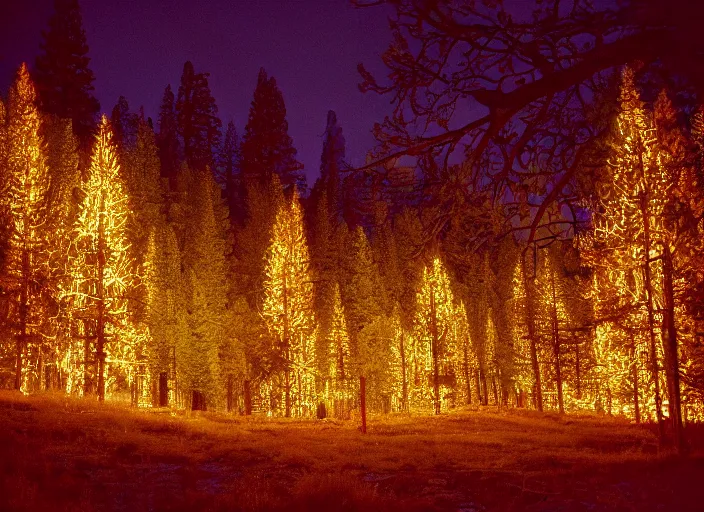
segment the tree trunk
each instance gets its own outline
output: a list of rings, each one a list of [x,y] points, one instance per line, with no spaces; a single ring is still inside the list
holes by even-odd
[[[250,381],[245,379],[243,386],[244,396],[244,403],[245,415],[252,415],[252,405],[251,394]]]
[[[283,338],[285,362],[285,417],[291,417],[291,380],[290,369],[291,365],[290,356],[290,347],[288,317],[287,273],[284,268],[283,277]]]
[[[638,425],[641,421],[640,413],[639,394],[638,369],[638,364],[636,352],[635,347],[635,338],[631,332],[631,359],[633,367],[634,393],[634,408],[635,420]]]
[[[673,284],[673,267],[671,250],[666,242],[663,252],[663,287],[665,303],[665,312],[663,320],[663,341],[669,400],[669,414],[672,421],[675,445],[679,454],[685,450],[683,433],[679,368],[677,337],[675,322],[675,306]]]
[[[361,421],[362,421],[361,430],[362,433],[366,433],[366,380],[364,376],[360,376],[360,399]]]
[[[438,352],[438,341],[439,343],[436,309],[434,290],[434,286],[431,285],[430,294],[431,335],[431,348],[433,367],[433,379],[434,401],[434,414],[439,415],[441,411],[439,380],[439,374],[438,361],[439,357]]]
[[[23,247],[21,258],[22,271],[19,310],[19,333],[16,338],[16,355],[15,378],[15,389],[20,391],[22,387],[23,365],[23,354],[27,341],[27,326],[29,291],[29,255],[27,249]]]
[[[558,407],[559,414],[564,414],[563,384],[562,380],[560,355],[561,349],[561,341],[559,333],[559,321],[557,309],[557,302],[555,280],[555,272],[552,270],[551,275],[552,313],[553,348],[554,353],[557,391]]]
[[[643,192],[640,197],[641,201],[641,209],[644,234],[643,240],[644,260],[644,282],[646,295],[646,299],[650,345],[651,371],[654,382],[654,395],[656,411],[656,417],[658,425],[659,438],[661,445],[664,440],[665,435],[662,411],[662,403],[660,391],[659,372],[657,359],[656,340],[655,334],[652,285],[650,267],[650,246],[651,248],[648,202],[648,196],[647,192]],[[641,169],[643,165],[641,160]]]
[[[106,255],[104,225],[103,219],[105,206],[104,199],[102,196],[101,201],[98,225],[98,269],[96,295],[98,308],[96,356],[98,360],[98,399],[100,402],[104,401],[105,395],[105,384],[104,380],[105,360],[106,355],[104,351],[105,345],[105,306],[104,271]]]
[[[469,348],[468,346],[469,340],[466,340],[464,348],[463,361],[463,369],[466,385],[466,389],[467,405],[472,405],[471,388],[470,376],[469,367],[469,356],[468,352]]]
[[[581,374],[580,361],[579,344],[578,341],[575,345],[575,360],[576,382],[576,398],[581,400]]]
[[[480,369],[480,377],[482,390],[481,404],[488,407],[488,400],[489,396],[487,380],[485,371]]]
[[[478,369],[474,371],[475,385],[476,390],[477,388],[478,398],[478,404],[481,405],[483,404],[482,394],[481,381],[481,371],[482,370]]]
[[[232,374],[228,374],[227,379],[226,395],[227,409],[228,414],[233,411],[234,405],[234,377]]]
[[[403,330],[401,330],[400,345],[401,364],[402,378],[402,411],[408,411],[408,390],[407,367]]]
[[[526,300],[526,306],[525,308],[530,348],[530,354],[534,377],[534,397],[535,405],[538,411],[543,412],[542,387],[539,364],[537,354],[537,343],[535,331],[534,317],[533,304],[534,306],[533,293],[533,287],[532,278],[528,277],[528,269],[526,264],[525,251],[522,251],[521,260]]]

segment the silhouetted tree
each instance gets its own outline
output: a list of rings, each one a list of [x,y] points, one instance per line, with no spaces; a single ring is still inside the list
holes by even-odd
[[[49,29],[42,33],[42,54],[37,57],[35,77],[43,111],[64,118],[70,118],[73,122],[74,133],[78,136],[82,146],[86,147],[92,142],[91,135],[96,123],[96,116],[100,108],[99,103],[92,93],[93,89],[94,74],[88,66],[90,59],[88,55],[89,48],[86,41],[78,0],[54,0],[55,11],[49,21]]]
[[[288,124],[286,118],[286,110],[283,97],[273,77],[267,77],[266,71],[262,68],[259,73],[242,144],[241,171],[245,185],[254,182],[265,185],[270,182],[272,174],[276,174],[285,190],[296,184],[301,192],[305,187],[305,176],[302,172],[302,164],[296,160],[296,152],[291,138],[288,133]]]
[[[159,114],[157,143],[159,150],[159,156],[161,164],[161,176],[168,178],[173,182],[179,168],[179,152],[180,148],[177,130],[177,120],[175,108],[175,99],[170,84],[165,89]]]
[[[182,142],[185,160],[192,169],[199,170],[203,169],[207,166],[214,167],[214,162],[220,143],[220,129],[222,124],[217,115],[218,110],[208,84],[208,73],[195,73],[192,62],[187,61],[184,66],[175,107],[177,122],[177,130]]]

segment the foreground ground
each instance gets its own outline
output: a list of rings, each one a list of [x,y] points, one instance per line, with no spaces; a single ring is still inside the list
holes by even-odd
[[[370,419],[369,433],[363,436],[352,422],[273,420],[210,415],[186,417],[53,396],[25,397],[15,393],[0,391],[0,511],[46,510],[56,511],[227,510],[338,510],[342,511],[445,510],[468,512],[499,511],[704,510],[704,457],[695,442],[692,456],[683,460],[659,451],[651,430],[606,417],[541,415],[527,412],[465,411],[439,417],[397,416]]]

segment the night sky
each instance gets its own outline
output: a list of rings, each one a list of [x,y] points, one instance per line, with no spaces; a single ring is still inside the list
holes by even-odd
[[[239,135],[243,134],[259,68],[263,66],[277,81],[285,99],[290,132],[311,186],[318,175],[327,110],[336,110],[347,144],[347,159],[353,164],[362,164],[366,151],[375,144],[370,132],[372,125],[390,111],[388,100],[372,93],[362,94],[356,87],[361,80],[356,70],[357,63],[362,62],[376,75],[383,75],[384,69],[380,56],[390,40],[386,11],[379,8],[355,9],[348,0],[80,0],[95,82],[95,93],[104,112],[110,112],[120,95],[124,95],[135,112],[141,104],[155,120],[165,85],[170,83],[176,93],[184,61],[191,60],[197,72],[209,72],[211,90],[217,102],[223,125],[234,119]],[[46,28],[53,9],[53,0],[3,0],[0,21],[0,91],[6,91],[19,64],[26,60],[32,67],[39,48],[41,31]]]

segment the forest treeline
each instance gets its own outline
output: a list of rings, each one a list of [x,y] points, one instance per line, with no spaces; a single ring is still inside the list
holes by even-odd
[[[58,1],[33,72],[23,65],[0,108],[0,171],[2,175],[2,220],[0,384],[30,392],[52,389],[74,394],[130,400],[140,406],[169,406],[294,416],[334,415],[346,419],[357,406],[360,376],[366,377],[369,408],[374,411],[442,411],[474,403],[561,411],[588,410],[656,422],[679,433],[683,421],[699,421],[704,414],[704,360],[701,317],[704,109],[691,114],[676,109],[664,91],[651,102],[642,101],[635,71],[625,66],[591,108],[605,130],[582,148],[593,158],[571,181],[576,208],[536,206],[548,176],[537,166],[498,201],[457,201],[456,187],[470,187],[437,167],[384,162],[384,169],[350,170],[345,160],[345,141],[334,111],[327,114],[319,177],[309,190],[288,130],[284,100],[274,78],[261,69],[242,137],[231,122],[223,128],[206,74],[185,63],[178,88],[166,87],[156,123],[122,99],[99,121],[77,1]]]

